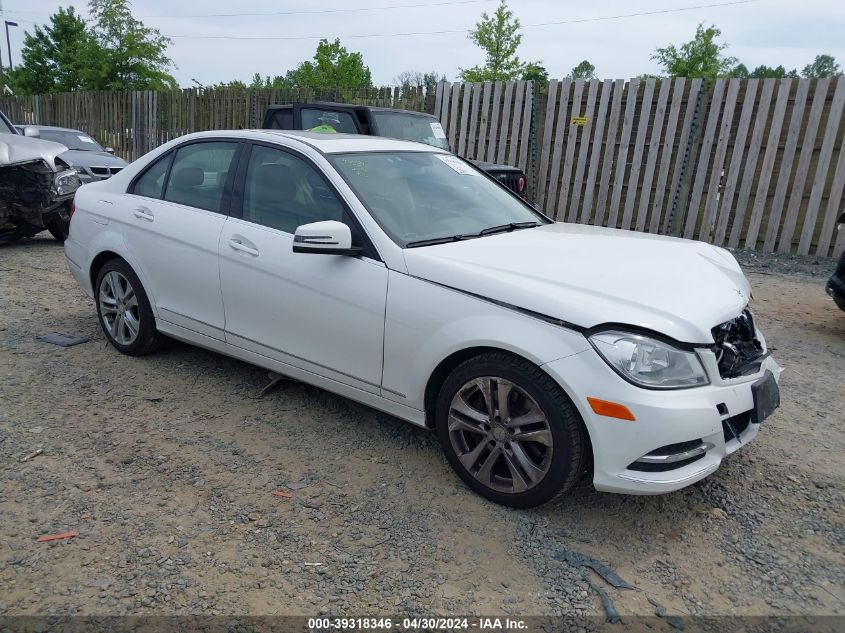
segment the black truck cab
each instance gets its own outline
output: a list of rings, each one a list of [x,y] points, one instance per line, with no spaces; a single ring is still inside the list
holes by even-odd
[[[266,111],[262,129],[309,130],[318,132],[359,134],[388,137],[423,143],[451,151],[448,139],[439,121],[435,116],[425,113],[399,109],[328,102],[314,102],[283,105],[270,105]],[[527,196],[525,175],[519,168],[477,161],[470,161],[523,199]]]

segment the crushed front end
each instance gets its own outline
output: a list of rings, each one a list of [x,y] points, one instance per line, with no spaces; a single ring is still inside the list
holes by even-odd
[[[23,160],[10,164],[0,164],[0,244],[31,236],[47,229],[58,239],[66,237],[70,214],[70,205],[74,194],[81,182],[76,171],[60,158],[52,156]]]

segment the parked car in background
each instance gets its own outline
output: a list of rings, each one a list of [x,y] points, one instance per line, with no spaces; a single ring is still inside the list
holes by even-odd
[[[83,132],[75,129],[47,126],[29,126],[17,125],[18,130],[26,136],[61,143],[69,149],[62,154],[61,158],[71,165],[79,174],[80,179],[83,184],[106,179],[117,173],[126,166],[128,162],[114,155],[114,150],[110,148],[104,148],[91,137]]]
[[[399,109],[328,102],[315,102],[286,105],[270,105],[267,109],[262,127],[266,129],[301,130],[329,133],[346,133],[388,137],[403,140],[425,143],[452,152],[447,137],[437,117],[426,113]],[[480,161],[470,161],[484,172],[524,199],[527,197],[527,178],[520,168]]]
[[[834,273],[828,281],[826,287],[827,294],[832,297],[837,306],[845,312],[845,250],[840,257]],[[838,218],[838,232],[845,232],[845,213]]]
[[[70,269],[84,292],[94,299],[100,324],[110,344],[127,355],[151,353],[166,335],[226,354],[354,399],[418,425],[436,429],[449,463],[470,487],[491,500],[516,508],[544,503],[574,485],[591,464],[594,487],[607,491],[650,495],[677,490],[712,474],[726,457],[755,438],[763,421],[778,407],[780,367],[771,356],[747,306],[752,291],[735,258],[723,248],[677,238],[552,221],[462,159],[431,145],[357,135],[247,130],[206,132],[183,136],[138,159],[113,178],[80,188],[65,250]]]
[[[73,196],[80,184],[78,173],[61,157],[68,150],[65,145],[20,135],[4,114],[0,111],[0,245],[36,235],[46,229],[58,240],[63,241],[67,235]]]

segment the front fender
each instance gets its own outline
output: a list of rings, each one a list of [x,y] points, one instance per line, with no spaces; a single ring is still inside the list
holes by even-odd
[[[589,343],[582,334],[464,293],[403,274],[390,271],[386,314],[383,382],[384,396],[420,410],[424,410],[424,392],[429,378],[440,363],[457,352],[478,347],[493,348],[510,352],[523,357],[539,366],[589,349]]]

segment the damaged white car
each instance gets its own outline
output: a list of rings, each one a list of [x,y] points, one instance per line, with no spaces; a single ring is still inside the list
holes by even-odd
[[[0,245],[35,235],[46,229],[60,242],[67,237],[73,196],[81,183],[77,172],[59,155],[68,150],[64,145],[21,135],[0,111]]]
[[[725,457],[750,441],[779,403],[778,367],[748,309],[751,288],[732,254],[704,243],[591,226],[554,223],[476,167],[437,147],[377,137],[265,131],[220,131],[187,135],[160,147],[109,179],[80,188],[65,250],[69,266],[82,289],[95,300],[99,321],[108,340],[124,354],[149,354],[168,335],[324,388],[436,431],[451,466],[473,490],[499,503],[522,508],[545,502],[574,485],[586,471],[598,490],[642,494],[676,491],[714,472]]]

